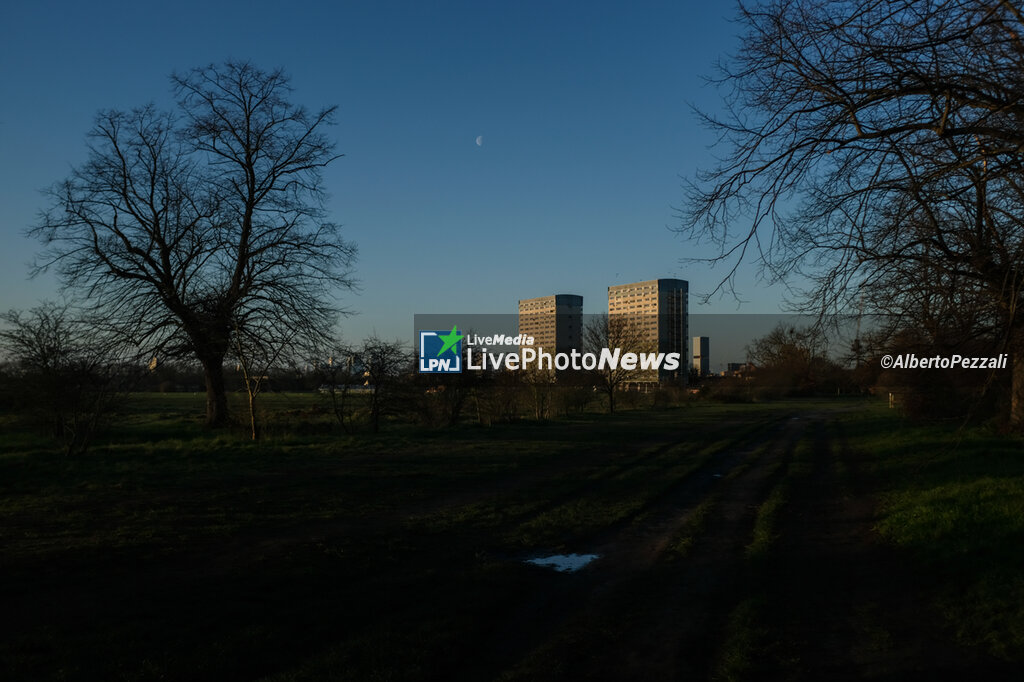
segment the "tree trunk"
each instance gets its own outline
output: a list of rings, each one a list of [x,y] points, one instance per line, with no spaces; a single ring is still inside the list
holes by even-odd
[[[255,401],[256,395],[251,386],[250,382],[246,381],[247,387],[248,403],[251,433],[251,441],[258,441],[258,434],[255,410]]]
[[[376,385],[371,394],[371,398],[370,419],[373,433],[379,433],[380,402],[380,399],[378,393],[378,388]]]
[[[223,363],[223,357],[218,358],[201,358],[204,372],[206,391],[206,424],[210,427],[222,427],[228,425],[228,408],[226,396]]]
[[[1019,351],[1015,353],[1012,351],[1023,348],[1019,343],[1010,348],[1011,378],[1011,399],[1009,420],[1011,429],[1018,433],[1024,431],[1024,353]]]

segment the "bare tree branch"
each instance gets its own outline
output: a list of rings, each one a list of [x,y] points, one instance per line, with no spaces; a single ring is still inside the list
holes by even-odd
[[[1024,326],[1016,312],[1022,303],[1024,239],[1024,53],[1022,12],[1012,3],[993,0],[856,0],[837,4],[820,0],[774,0],[741,5],[740,20],[746,30],[739,53],[723,67],[718,84],[728,89],[726,116],[703,118],[717,132],[728,153],[717,167],[700,173],[687,190],[687,209],[680,232],[719,249],[709,260],[728,267],[718,288],[727,287],[741,262],[752,259],[774,280],[811,282],[801,301],[803,311],[827,315],[862,310],[925,316],[974,305],[974,333],[987,333],[1024,352]],[[1015,373],[1014,419],[1024,425],[1024,364]]]
[[[341,238],[337,224],[327,221],[321,170],[340,156],[322,130],[332,122],[333,107],[312,115],[289,101],[289,80],[281,71],[265,72],[246,62],[226,62],[171,76],[178,102],[178,115],[158,111],[152,105],[128,112],[102,111],[89,138],[90,159],[49,191],[50,206],[32,233],[47,246],[36,268],[58,270],[66,286],[79,293],[92,310],[131,335],[137,344],[161,353],[194,355],[204,366],[207,388],[207,421],[214,426],[228,419],[222,365],[237,329],[260,330],[274,342],[277,329],[308,336],[327,335],[340,312],[333,303],[339,290],[354,287],[348,271],[357,249]]]

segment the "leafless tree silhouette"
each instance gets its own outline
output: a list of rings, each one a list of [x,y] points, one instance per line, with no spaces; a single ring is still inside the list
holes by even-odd
[[[998,0],[856,0],[840,3],[817,0],[773,0],[741,5],[742,48],[721,67],[720,85],[727,90],[727,114],[704,119],[719,135],[726,152],[718,167],[700,174],[690,188],[681,232],[719,247],[713,259],[729,265],[721,286],[729,287],[740,261],[755,259],[770,280],[789,280],[798,273],[813,284],[803,295],[804,307],[822,314],[849,313],[867,305],[867,312],[898,312],[917,316],[964,303],[982,307],[975,318],[981,330],[1017,352],[1011,420],[1024,427],[1024,321],[1018,313],[1024,282],[1024,17],[1017,3]]]
[[[369,421],[371,429],[375,434],[379,431],[382,418],[395,411],[402,381],[413,366],[412,354],[402,341],[384,341],[374,335],[364,341],[358,352],[357,360],[362,368],[369,390]]]
[[[583,331],[583,342],[586,350],[599,355],[603,349],[620,349],[622,354],[651,352],[657,350],[637,321],[629,317],[621,316],[610,316],[605,314],[593,316],[585,323]],[[637,367],[630,368],[621,362],[613,367],[609,365],[603,369],[597,369],[594,373],[599,389],[607,396],[609,414],[614,412],[617,392],[623,390],[633,381],[657,381],[657,373]]]
[[[65,305],[45,303],[28,311],[9,311],[0,316],[0,353],[10,364],[14,380],[10,390],[16,393],[18,408],[30,414],[63,445],[67,455],[83,454],[112,410],[138,378],[125,362],[126,347],[121,336],[94,321],[76,318]]]
[[[349,273],[356,247],[340,238],[338,226],[326,219],[322,169],[339,157],[323,129],[332,123],[333,106],[314,113],[290,102],[289,78],[280,70],[266,72],[246,62],[225,62],[171,76],[178,105],[176,113],[161,112],[151,105],[130,111],[101,111],[89,136],[89,159],[48,192],[52,203],[32,232],[46,245],[36,269],[56,268],[69,289],[81,295],[86,305],[132,337],[140,347],[171,355],[192,355],[204,366],[208,425],[224,425],[228,416],[223,367],[236,329],[287,330],[287,335],[305,337],[327,333],[339,313],[333,302],[339,289],[353,286]]]

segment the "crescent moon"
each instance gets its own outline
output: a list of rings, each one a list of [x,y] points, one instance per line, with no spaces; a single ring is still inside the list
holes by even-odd
[[[482,146],[483,140],[483,136],[481,136],[483,135],[477,136],[475,141],[477,146]]]

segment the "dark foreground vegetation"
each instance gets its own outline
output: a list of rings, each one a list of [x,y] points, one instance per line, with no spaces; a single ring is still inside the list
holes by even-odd
[[[212,432],[202,427],[202,394],[136,394],[86,454],[73,457],[7,415],[0,450],[0,584],[5,615],[0,626],[0,679],[204,680],[875,679],[1010,679],[1024,660],[1024,471],[1019,440],[982,431],[906,424],[894,410],[859,401],[793,401],[764,405],[689,405],[440,430],[405,425],[341,435],[316,396],[295,394],[267,395],[267,437],[253,444],[245,430]],[[531,557],[570,553],[602,555],[577,573],[560,573],[524,563]]]

